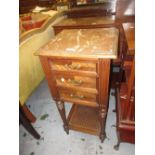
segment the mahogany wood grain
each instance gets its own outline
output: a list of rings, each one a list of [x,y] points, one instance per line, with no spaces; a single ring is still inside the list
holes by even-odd
[[[124,35],[125,33],[125,37],[126,41],[125,39],[127,46],[128,50],[127,51],[127,55],[129,55],[133,56],[135,53],[135,25],[136,24],[132,23],[127,22],[129,23],[125,23],[121,24],[123,25]]]
[[[121,83],[120,86],[120,91],[119,88],[116,88],[116,101],[117,119],[117,129],[118,143],[114,147],[117,151],[119,148],[120,142],[125,142],[134,143],[135,141],[135,95],[134,91],[135,73],[135,60],[131,61],[133,62],[126,62],[124,66],[127,67],[131,67],[129,77],[126,83]]]
[[[105,131],[104,131],[106,120],[108,108],[108,101],[109,87],[109,83],[110,69],[110,65],[111,61],[108,59],[104,60],[100,59],[98,65],[99,65],[98,68],[99,70],[97,71],[99,75],[99,103],[100,103],[99,106],[99,119],[101,127],[100,136],[101,142],[103,142],[103,139],[104,141],[106,134],[105,136]]]
[[[119,20],[123,20],[121,19],[128,20],[129,22],[129,18],[132,18],[135,14],[135,0],[122,0],[124,1],[120,0],[117,0],[116,7],[116,18]]]

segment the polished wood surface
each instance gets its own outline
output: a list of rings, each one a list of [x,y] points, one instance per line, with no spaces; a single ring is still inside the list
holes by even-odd
[[[115,16],[113,15],[109,16],[101,17],[103,16],[97,17],[92,17],[76,18],[66,18],[64,19],[60,22],[54,25],[55,26],[78,26],[82,25],[80,26],[85,25],[94,25],[98,24],[96,25],[103,24],[111,24],[115,23]]]
[[[108,16],[92,17],[88,17],[78,18],[80,17],[74,18],[69,18],[69,17],[65,19],[54,25],[53,26],[55,33],[56,34],[57,34],[63,30],[66,29],[85,29],[98,28],[115,27],[119,28],[119,26],[115,25],[115,17],[114,15],[110,15]]]
[[[58,110],[60,114],[64,124],[64,129],[68,135],[70,129],[81,131],[93,134],[97,134],[100,138],[102,142],[105,138],[105,126],[108,108],[109,85],[110,69],[111,59],[115,57],[109,55],[107,58],[107,53],[111,51],[111,54],[118,55],[113,50],[108,44],[109,43],[116,47],[118,43],[114,41],[112,43],[111,36],[110,38],[106,31],[110,32],[112,36],[116,31],[110,28],[105,31],[102,29],[89,29],[82,31],[90,33],[84,33],[78,30],[64,30],[60,35],[50,42],[37,52],[37,55],[39,55],[48,83],[51,94],[53,98],[56,102]],[[87,51],[93,47],[90,41],[92,32],[94,32],[94,37],[97,38],[93,44],[94,46],[100,44],[100,54],[98,54],[98,49],[95,48],[93,57],[90,57]],[[80,106],[80,108],[72,108],[69,118],[67,120],[65,113],[65,108],[64,103],[66,102]],[[80,52],[77,50],[73,51],[68,51],[66,56],[63,55],[63,52],[66,53],[65,49],[68,48],[77,47],[77,41],[80,49],[87,43],[87,48],[83,48]],[[98,124],[100,124],[100,127],[96,126],[92,129],[91,121],[93,125],[95,121],[88,116],[92,113],[98,115],[93,117],[98,119]],[[81,113],[86,113],[85,112],[89,115],[86,115],[83,122],[79,123],[81,119],[77,114],[83,112]],[[70,38],[62,37],[63,36],[68,36],[69,32],[73,32]],[[63,45],[58,41],[60,39],[63,43]],[[74,109],[81,109],[83,107],[82,111]],[[106,43],[102,42],[103,38]],[[103,51],[106,47],[106,52]],[[99,31],[101,33],[95,33]],[[90,108],[84,108],[85,106]],[[62,54],[59,53],[61,50]],[[117,38],[119,37],[115,34]],[[80,37],[78,37],[80,33]],[[115,50],[117,51],[117,47]],[[48,54],[46,53],[48,50]]]
[[[121,20],[125,20],[124,21],[129,19],[129,21],[131,17],[135,15],[135,0],[122,0],[124,1],[120,0],[117,0],[116,7],[116,18],[120,20],[123,19]]]
[[[120,143],[123,142],[135,143],[135,83],[135,60],[133,60],[133,61],[125,63],[124,64],[125,74],[127,73],[126,77],[129,76],[126,80],[126,82],[122,82],[120,85],[120,89],[118,88],[116,88],[116,96],[117,122],[117,131],[118,143],[114,147],[117,151],[119,148]],[[129,71],[130,73],[127,72]]]
[[[125,34],[125,38],[127,43],[128,48],[127,55],[134,55],[135,53],[135,23],[123,23],[122,26],[123,24],[123,29]]]

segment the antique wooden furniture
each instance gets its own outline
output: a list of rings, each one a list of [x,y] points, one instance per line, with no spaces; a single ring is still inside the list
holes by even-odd
[[[30,12],[33,8],[34,9],[37,4],[37,1],[35,0],[19,0],[19,13],[21,14]]]
[[[123,23],[124,21],[124,23],[127,22],[134,22],[135,20],[135,0],[122,0],[124,1],[120,0],[117,0],[116,5],[116,18],[117,22]]]
[[[73,11],[71,16],[73,17],[74,15],[74,17],[78,15],[78,17],[80,16],[84,16],[82,17],[89,15],[89,16],[96,15],[103,15],[103,13],[107,13],[105,14],[111,13],[115,13],[116,5],[116,1],[118,0],[109,0],[111,1],[104,0],[101,2],[102,1],[98,1],[82,0],[70,0],[71,7]],[[75,13],[74,11],[75,9]],[[81,13],[80,11],[81,9]]]
[[[124,63],[125,72],[126,76],[126,81],[128,82],[122,82],[120,85],[120,89],[118,88],[116,88],[116,102],[117,120],[117,131],[118,143],[114,147],[117,151],[119,148],[120,142],[124,142],[135,143],[135,98],[134,87],[135,69],[135,61],[133,60],[132,62],[128,62]]]
[[[113,15],[109,16],[102,17],[104,16],[89,17],[85,17],[81,18],[77,17],[78,18],[72,18],[68,17],[64,19],[58,23],[53,26],[54,28],[55,34],[57,34],[63,30],[64,29],[80,29],[84,28],[82,29],[93,28],[100,28],[106,26],[104,27],[109,26],[114,26],[115,22],[115,16]]]
[[[118,55],[117,59],[113,60],[112,62],[111,75],[110,84],[112,88],[114,88],[116,83],[121,81],[122,77],[121,74],[122,72],[120,66],[121,68],[121,64],[123,56],[121,55],[125,55],[125,52],[123,52],[123,49],[126,49],[122,47],[124,46],[123,42],[124,38],[124,33],[122,25],[117,24],[115,20],[115,16],[114,15],[110,15],[108,16],[100,16],[92,17],[74,18],[69,18],[69,17],[62,20],[58,23],[53,26],[54,30],[56,35],[60,32],[65,29],[84,29],[101,28],[116,27],[119,31],[118,51]],[[119,72],[116,72],[112,69],[116,67],[119,68]]]
[[[99,28],[97,29],[80,29],[64,30],[60,33],[46,45],[44,46],[38,51],[34,54],[39,55],[48,83],[51,94],[53,98],[56,102],[57,107],[63,121],[64,125],[64,129],[68,134],[70,129],[71,129],[97,135],[98,135],[103,143],[105,136],[105,126],[108,107],[109,86],[110,66],[111,59],[117,59],[118,34],[119,35],[118,29],[114,28]],[[64,102],[68,102],[73,104],[70,112],[68,117],[66,118]]]
[[[113,147],[117,150],[119,148],[120,142],[127,142],[134,143],[135,141],[135,87],[134,83],[135,73],[135,62],[134,58],[135,50],[135,38],[134,27],[134,23],[124,23],[123,26],[125,34],[125,43],[127,44],[126,51],[127,49],[127,53],[124,59],[123,58],[122,67],[124,71],[125,81],[125,82],[120,83],[120,86],[116,88],[116,101],[117,121],[117,132],[118,142],[116,146]]]
[[[133,59],[135,52],[135,23],[127,22],[129,23],[124,23],[122,24],[125,37],[125,40],[124,44],[127,45],[125,50],[127,51],[125,56],[125,60],[133,60]]]

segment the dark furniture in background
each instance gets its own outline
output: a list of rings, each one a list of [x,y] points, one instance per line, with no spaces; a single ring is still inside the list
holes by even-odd
[[[124,67],[126,79],[126,82],[124,82],[120,83],[120,88],[116,88],[116,106],[117,124],[116,123],[117,131],[118,143],[114,147],[117,151],[119,148],[120,142],[124,142],[135,143],[135,90],[134,86],[135,70],[135,60],[128,62],[127,61],[124,63]]]
[[[125,56],[124,59],[127,60],[133,60],[135,53],[135,23],[131,22],[125,22],[127,23],[122,23],[124,37],[125,39],[124,38],[124,43],[126,46],[124,50],[127,51]]]
[[[19,0],[19,12],[20,14],[27,13],[31,12],[32,8],[33,10],[37,4],[37,0]]]
[[[35,117],[33,117],[32,113],[30,111],[28,112],[27,113],[28,109],[25,108],[27,107],[23,108],[19,103],[19,123],[24,126],[24,127],[34,138],[39,139],[40,139],[40,135],[38,133],[31,124],[31,122],[34,122],[35,121]],[[25,111],[26,110],[26,113]]]
[[[122,68],[124,72],[124,74],[125,82],[121,82],[119,85],[119,87],[116,87],[116,91],[115,89],[116,95],[116,108],[117,122],[116,127],[117,125],[117,131],[118,143],[114,147],[117,151],[119,148],[120,142],[124,142],[135,143],[135,62],[134,58],[135,52],[135,34],[134,23],[124,23],[123,26],[123,28],[125,36],[125,41],[127,44],[127,48],[126,46],[127,53],[125,57],[122,62]]]
[[[37,0],[37,5],[43,7],[50,7],[57,1],[55,0]]]
[[[117,0],[116,7],[116,18],[117,22],[123,23],[124,22],[134,22],[135,18],[135,0]]]
[[[31,11],[37,6],[43,7],[47,7],[52,8],[52,6],[57,2],[54,0],[19,0],[19,13],[22,14],[33,12]]]

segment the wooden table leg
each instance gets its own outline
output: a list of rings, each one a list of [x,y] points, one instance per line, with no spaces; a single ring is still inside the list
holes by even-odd
[[[29,133],[37,139],[40,139],[40,135],[38,133],[31,124],[30,122],[22,111],[21,109],[19,112],[19,116],[20,122],[25,128]]]
[[[114,145],[114,148],[116,151],[119,150],[120,142],[120,138],[119,131],[117,131],[117,136],[118,140],[116,145]]]
[[[68,123],[66,118],[66,114],[65,109],[64,102],[60,101],[57,101],[56,104],[59,112],[64,124],[63,125],[64,129],[67,134],[69,134],[69,130]]]
[[[21,107],[27,119],[32,123],[34,123],[36,120],[36,118],[29,109],[26,105],[25,103],[22,107],[21,105]]]
[[[106,136],[105,131],[104,133],[105,123],[105,110],[103,109],[99,109],[99,118],[100,126],[101,128],[99,137],[102,143],[103,143]]]

